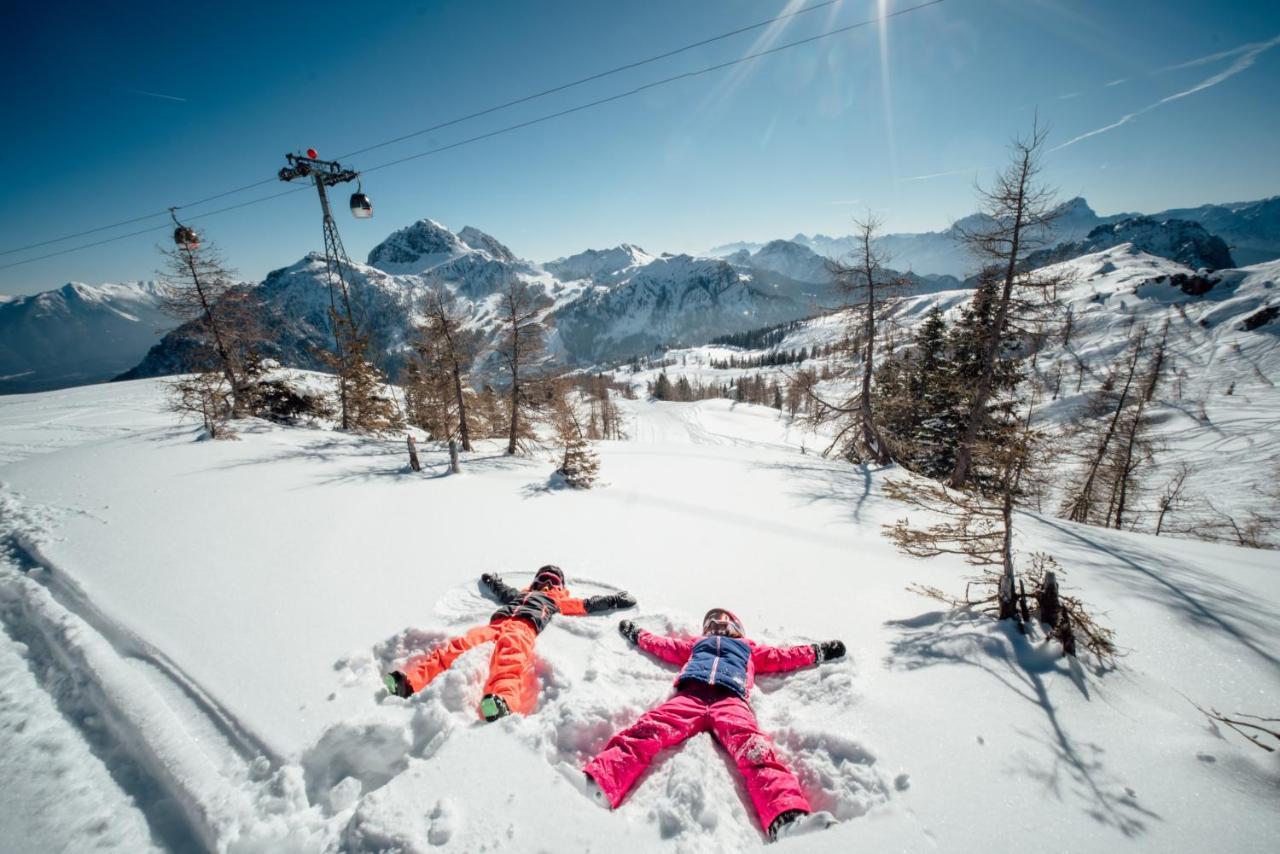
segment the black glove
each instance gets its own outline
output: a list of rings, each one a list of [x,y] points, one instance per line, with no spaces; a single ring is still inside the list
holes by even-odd
[[[820,663],[830,660],[843,657],[846,653],[846,648],[843,642],[839,640],[830,641],[812,644],[815,654],[815,662]]]
[[[594,596],[583,600],[584,610],[588,613],[597,613],[603,611],[632,607],[636,605],[636,600],[631,594],[624,592],[616,594]]]
[[[630,620],[624,620],[619,623],[619,632],[629,641],[633,644],[637,644],[639,635],[641,630]]]
[[[501,578],[498,574],[483,573],[480,578],[481,583],[490,590],[494,590],[497,584],[501,584]]]

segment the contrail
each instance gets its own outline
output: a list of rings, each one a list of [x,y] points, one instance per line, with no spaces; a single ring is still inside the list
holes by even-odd
[[[1196,66],[1233,56],[1238,57],[1228,68],[1209,77],[1192,87],[1165,97],[1153,103],[1125,115],[1111,124],[1089,131],[1053,148],[1049,152],[1057,151],[1089,138],[1114,129],[1130,122],[1142,115],[1161,106],[1215,86],[1246,70],[1253,65],[1258,56],[1280,44],[1280,35],[1266,42],[1253,43],[1167,68],[1160,71]]]
[[[909,182],[930,180],[936,178],[961,174],[969,174],[977,172],[978,168],[967,168],[915,176],[908,177],[900,179],[901,182]]]
[[[140,95],[161,99],[176,101],[186,103],[188,99],[180,97],[130,88],[126,88],[124,91]]]

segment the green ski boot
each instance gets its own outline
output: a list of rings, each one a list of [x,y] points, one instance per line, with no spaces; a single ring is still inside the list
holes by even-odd
[[[388,673],[383,675],[384,684],[390,694],[404,698],[411,696],[414,692],[402,673],[398,671]]]
[[[491,722],[505,716],[511,713],[508,705],[504,699],[496,695],[487,695],[483,697],[480,706],[481,715],[486,722]]]

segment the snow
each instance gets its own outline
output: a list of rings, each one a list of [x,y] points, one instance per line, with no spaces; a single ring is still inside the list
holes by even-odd
[[[624,401],[629,440],[598,443],[604,483],[589,491],[550,489],[552,454],[507,459],[493,440],[463,458],[463,475],[448,476],[445,452],[420,439],[423,473],[408,471],[401,437],[382,440],[247,421],[232,442],[197,441],[199,430],[164,411],[162,382],[143,380],[0,400],[0,619],[4,815],[43,803],[41,819],[22,829],[30,851],[115,843],[118,849],[253,851],[743,851],[766,844],[730,766],[706,734],[661,758],[617,812],[601,811],[556,771],[562,761],[579,766],[615,732],[668,694],[674,670],[632,649],[616,631],[617,615],[556,619],[538,640],[539,706],[533,715],[483,725],[476,716],[488,649],[474,651],[412,699],[387,697],[379,674],[411,654],[485,620],[495,607],[476,583],[487,570],[523,585],[541,563],[560,564],[578,595],[629,589],[641,604],[622,615],[651,630],[686,634],[710,605],[733,607],[755,638],[773,643],[844,639],[850,655],[820,667],[761,679],[751,702],[818,809],[831,810],[841,824],[783,844],[790,850],[1013,851],[1052,833],[1051,851],[1271,851],[1280,826],[1274,795],[1280,774],[1275,758],[1209,724],[1192,704],[1273,715],[1280,685],[1280,577],[1273,553],[1077,526],[1046,516],[1019,514],[1019,549],[1052,551],[1066,570],[1065,584],[1100,609],[1126,652],[1115,671],[1059,658],[1053,646],[906,591],[913,581],[960,593],[969,570],[960,560],[915,561],[897,553],[879,531],[905,512],[881,494],[887,472],[816,457],[821,439],[790,425],[773,410],[714,400],[693,404]],[[1250,272],[1235,285],[1232,299],[1249,299]],[[43,760],[41,734],[57,745],[56,761]],[[106,732],[96,743],[86,708]],[[87,818],[110,812],[105,828]]]

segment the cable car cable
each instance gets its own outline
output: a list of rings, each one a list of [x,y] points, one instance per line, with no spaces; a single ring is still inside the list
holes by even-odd
[[[632,62],[491,107],[426,128],[418,130],[341,155],[337,159],[342,159],[390,145],[559,92],[624,71],[636,68],[781,21],[837,4],[843,0],[825,0],[795,11],[784,14],[676,48],[654,56]],[[167,214],[168,209],[5,250],[0,250],[0,256],[7,255],[131,224]],[[192,207],[276,181],[275,176],[177,206],[179,210]]]
[[[487,139],[594,107],[629,97],[659,86],[700,76],[797,47],[812,43],[880,22],[880,17],[852,24],[693,71],[683,73],[647,83],[629,90],[445,145],[358,170],[360,174],[376,171]],[[23,260],[0,265],[0,270],[54,257],[159,230],[165,226],[145,229]],[[304,186],[250,200],[213,211],[189,217],[193,220],[226,212],[308,189]],[[942,3],[945,0],[930,0],[920,4],[891,12],[884,19],[903,15]],[[257,186],[269,182],[262,181],[250,186]]]
[[[693,71],[686,72],[644,84],[629,90],[532,119],[425,151],[399,158],[371,167],[358,170],[360,174],[365,174],[476,142],[632,96],[654,88],[675,82],[700,76],[796,47],[811,43],[877,23],[882,19],[876,18],[848,25],[825,32]],[[889,13],[885,18],[894,17],[938,4],[945,0],[930,0],[919,5]]]
[[[6,264],[0,266],[0,271],[25,264],[56,257],[66,254],[149,233],[167,231],[171,227],[167,225],[153,226],[124,234],[114,236],[93,242]],[[220,214],[295,193],[302,192],[312,188],[304,185],[280,192],[252,199],[232,205],[185,218],[189,222]]]
[[[609,76],[659,61],[700,47],[781,21],[843,2],[843,0],[825,0],[795,11],[682,46],[654,56],[622,65],[501,104],[425,128],[407,133],[398,137],[340,155],[337,159],[340,160],[390,145],[514,106],[588,83]]]

